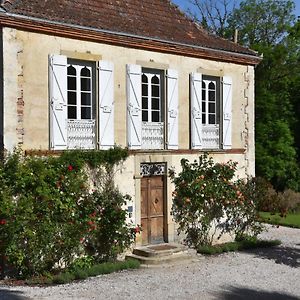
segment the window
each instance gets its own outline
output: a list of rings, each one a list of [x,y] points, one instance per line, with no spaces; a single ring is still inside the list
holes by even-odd
[[[178,74],[176,70],[170,69],[165,71],[153,69],[143,68],[139,65],[127,65],[127,112],[127,129],[128,147],[131,149],[178,149]]]
[[[207,76],[197,73],[193,73],[191,76],[191,146],[195,149],[226,149],[231,148],[231,92],[231,77],[222,77]]]
[[[165,142],[164,139],[164,126],[163,103],[162,92],[163,88],[162,79],[162,73],[158,71],[143,69],[142,78],[142,148],[147,149],[164,149]]]
[[[95,107],[96,109],[95,100],[95,64],[88,62],[84,62],[73,60],[68,60],[67,71],[67,145],[68,149],[74,149],[78,148],[93,149],[96,147],[96,130]]]
[[[98,62],[69,59],[65,56],[61,55],[51,55],[49,61],[50,127],[50,148],[55,150],[72,149],[107,149],[114,146],[114,112],[113,107],[114,101],[113,78],[113,67],[112,63],[103,61]],[[97,72],[95,66],[98,65]]]

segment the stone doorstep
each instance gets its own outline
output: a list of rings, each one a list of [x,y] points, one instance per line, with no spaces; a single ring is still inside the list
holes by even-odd
[[[126,259],[134,259],[139,260],[142,266],[147,266],[151,265],[152,266],[173,263],[177,263],[181,261],[191,260],[196,258],[195,253],[186,247],[182,245],[176,244],[161,244],[157,245],[151,245],[142,247],[134,248],[133,253],[126,256]]]
[[[180,244],[164,243],[163,244],[151,245],[146,246],[138,247],[133,250],[133,254],[140,256],[147,257],[163,257],[171,255],[177,253],[188,251],[188,248],[185,246]]]

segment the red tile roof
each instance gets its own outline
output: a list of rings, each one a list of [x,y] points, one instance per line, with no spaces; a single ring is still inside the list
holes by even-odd
[[[190,46],[202,47],[219,50],[248,55],[256,57],[257,55],[254,51],[229,41],[210,34],[193,22],[173,4],[168,0],[61,0],[2,0],[2,6],[9,15],[19,15],[36,18],[44,20],[87,27],[98,30],[110,31],[113,33],[131,35],[158,40],[168,43],[184,44]]]

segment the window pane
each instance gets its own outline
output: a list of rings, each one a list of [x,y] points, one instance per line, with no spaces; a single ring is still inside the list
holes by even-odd
[[[68,106],[68,119],[77,119],[76,108],[76,106]]]
[[[209,103],[209,113],[215,113],[215,103]]]
[[[204,114],[202,114],[202,124],[206,124],[206,115]]]
[[[83,92],[81,94],[81,105],[91,105],[91,93],[87,93]]]
[[[148,111],[143,110],[142,113],[142,121],[144,122],[148,122]]]
[[[215,121],[215,115],[213,114],[211,115],[209,115],[209,124],[215,124],[216,119]]]
[[[81,78],[81,90],[84,91],[90,91],[91,89],[90,80],[91,82],[90,78]]]
[[[159,122],[159,111],[152,111],[152,122]]]
[[[206,100],[206,91],[204,90],[202,90],[202,100]]]
[[[152,109],[157,110],[159,110],[160,109],[159,104],[160,103],[159,98],[152,98]]]
[[[206,103],[204,102],[202,102],[202,112],[206,112]]]
[[[74,92],[68,91],[68,104],[71,104],[76,105],[76,92]]]
[[[210,82],[209,85],[209,89],[211,90],[215,90],[215,83],[214,82]]]
[[[67,89],[70,90],[76,90],[76,77],[72,77],[68,76]]]
[[[159,84],[159,82],[160,82],[158,77],[156,75],[152,78],[151,83],[155,84]]]
[[[142,100],[142,109],[148,109],[148,98],[143,97]]]
[[[148,85],[146,84],[142,84],[142,96],[148,96]]]
[[[148,83],[148,79],[146,75],[144,73],[142,76],[142,83]]]
[[[159,97],[159,86],[153,85],[152,86],[152,96],[157,97]]]
[[[76,70],[73,66],[69,66],[67,69],[67,75],[71,75],[76,76]]]
[[[88,68],[84,67],[81,71],[81,76],[90,77],[90,70]]]
[[[209,101],[215,101],[215,91],[209,91]]]
[[[91,119],[91,108],[89,107],[82,107],[81,110],[81,119]]]

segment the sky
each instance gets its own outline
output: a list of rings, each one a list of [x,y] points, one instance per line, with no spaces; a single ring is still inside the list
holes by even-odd
[[[187,8],[191,7],[190,2],[189,4],[189,0],[172,0],[174,3],[181,7],[182,10],[186,10]],[[295,5],[296,7],[295,12],[294,12],[296,16],[300,16],[300,0],[294,0]]]

